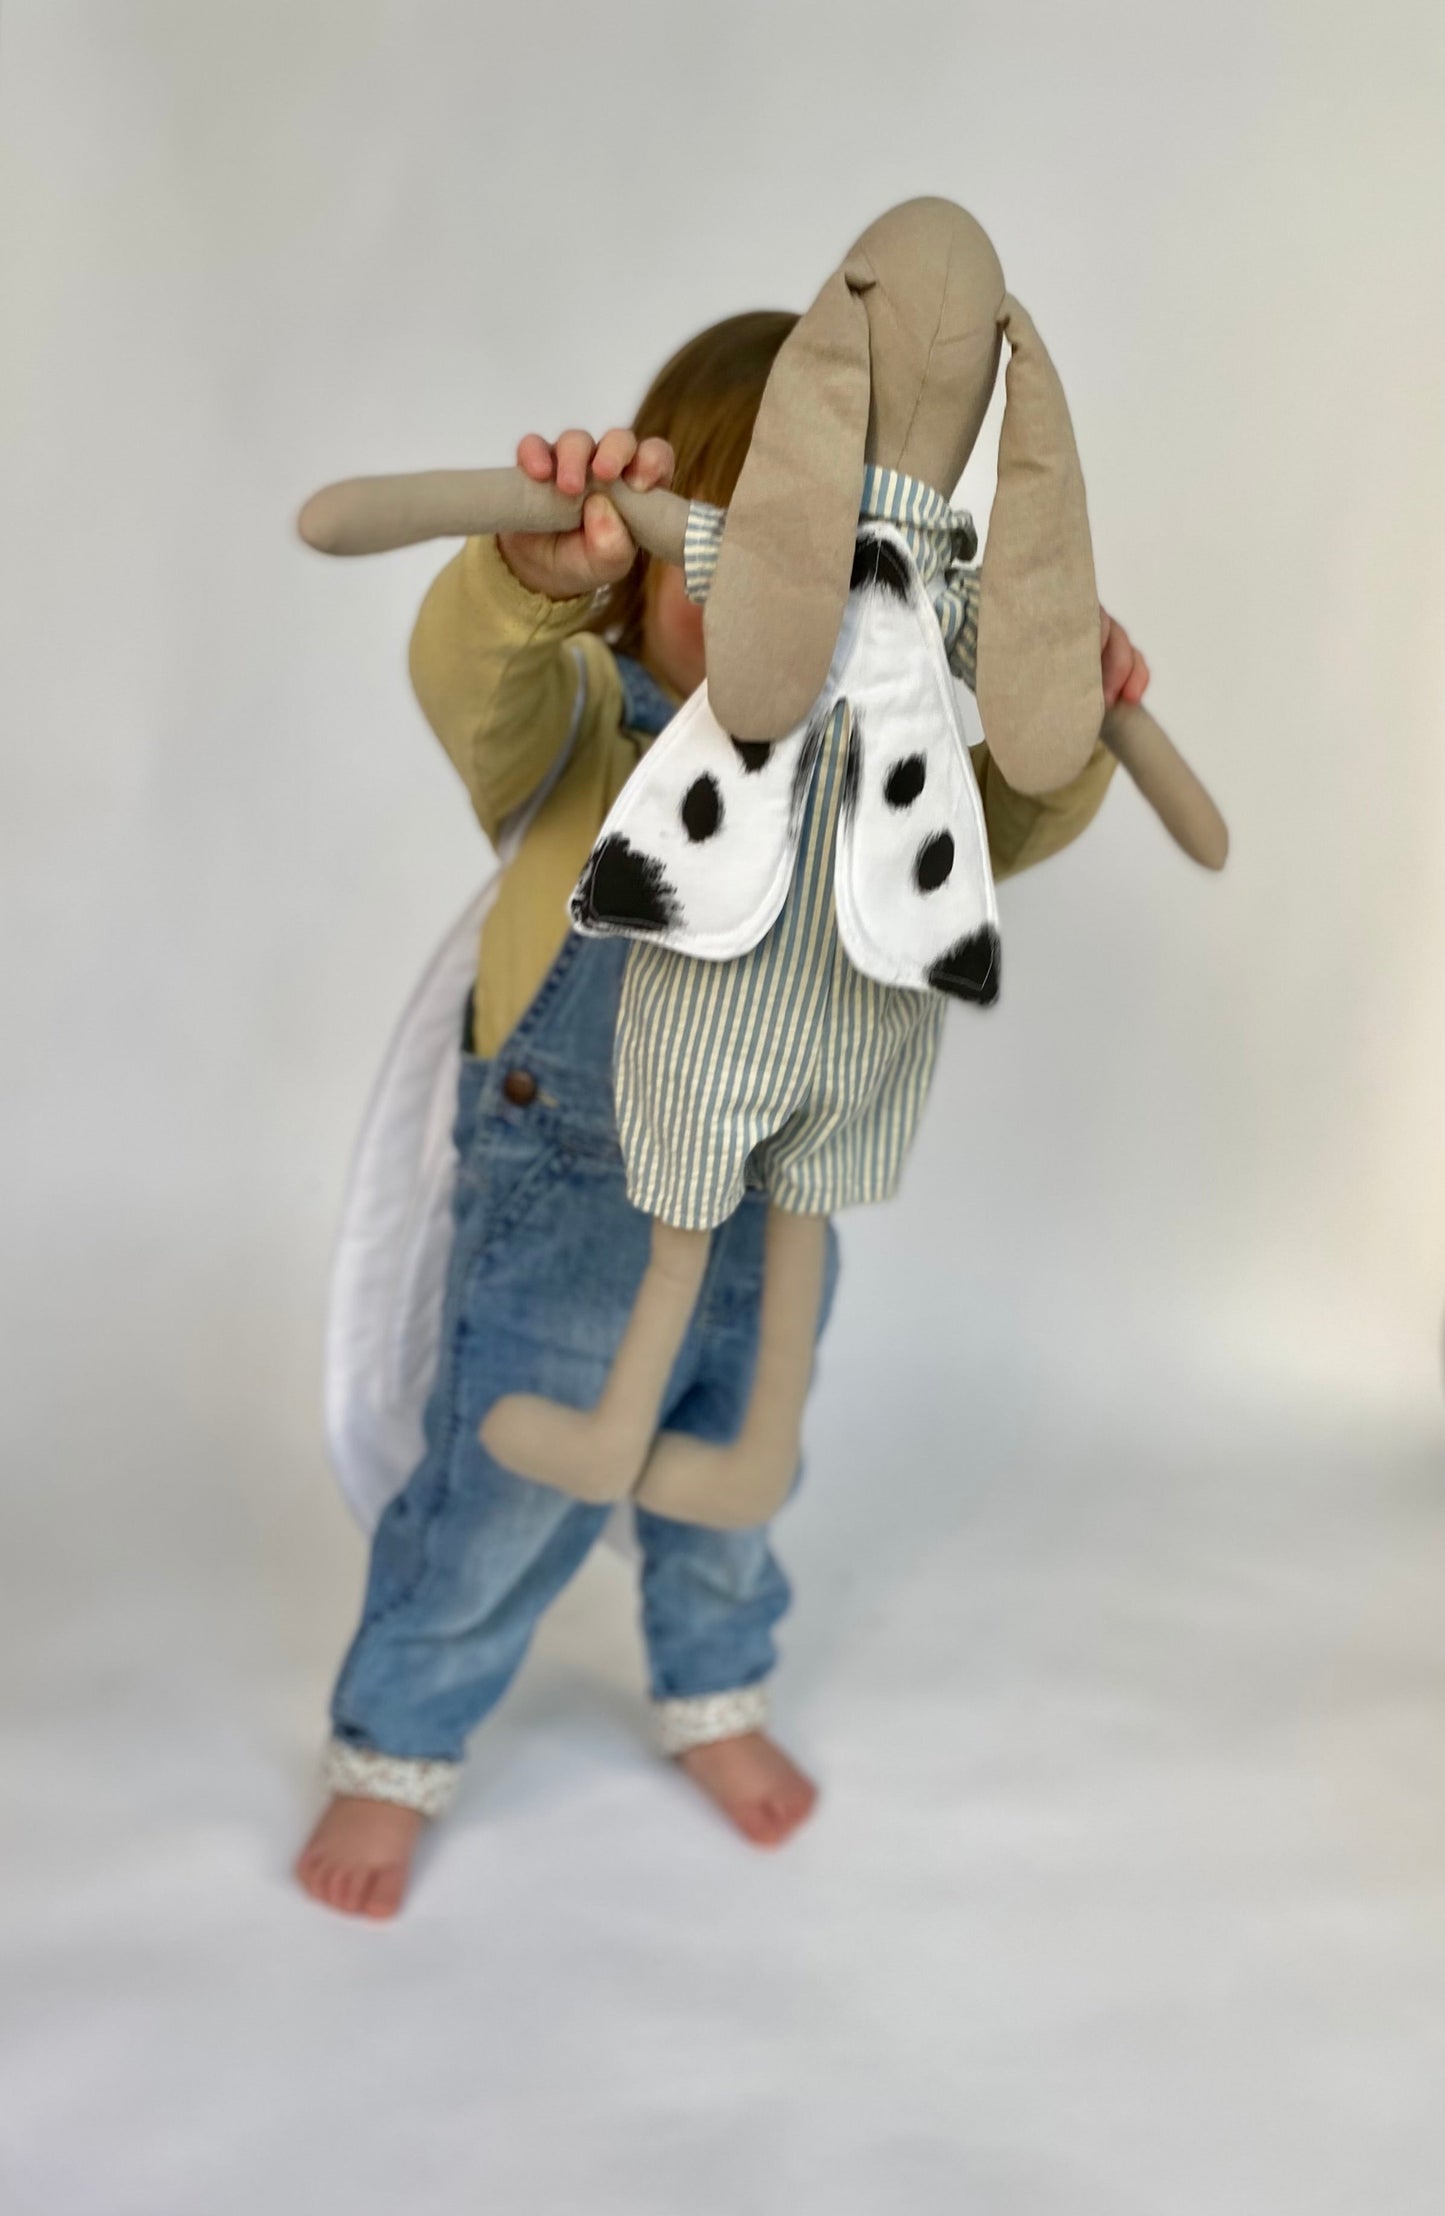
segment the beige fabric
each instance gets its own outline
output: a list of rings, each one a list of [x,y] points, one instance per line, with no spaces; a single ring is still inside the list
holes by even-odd
[[[495,1403],[479,1427],[483,1446],[505,1469],[591,1502],[618,1501],[630,1493],[639,1505],[669,1518],[727,1530],[765,1523],[787,1496],[799,1467],[802,1417],[811,1378],[826,1266],[826,1219],[774,1208],[768,1213],[756,1373],[749,1404],[736,1440],[724,1448],[657,1429],[664,1391],[692,1316],[710,1248],[710,1236],[653,1223],[651,1259],[601,1395],[593,1411],[578,1410],[533,1394],[506,1395]]]
[[[1122,765],[1179,846],[1200,865],[1213,870],[1221,870],[1227,858],[1230,838],[1223,818],[1207,791],[1148,711],[1139,705],[1119,702],[1106,714],[1101,734],[1102,742]]]
[[[1103,716],[1098,607],[1083,483],[1066,403],[1056,371],[1028,315],[1016,300],[1006,296],[1001,321],[1011,346],[996,493],[984,551],[978,634],[976,695],[987,741],[1017,790],[1049,790],[1081,771],[1099,735]]]
[[[504,1468],[591,1502],[620,1500],[634,1488],[655,1436],[668,1379],[690,1323],[710,1252],[710,1233],[680,1230],[654,1221],[650,1259],[601,1396],[592,1411],[579,1410],[534,1394],[508,1394],[495,1403],[479,1427],[482,1444]]]
[[[718,1447],[684,1435],[664,1432],[657,1437],[634,1495],[638,1504],[662,1516],[715,1528],[741,1528],[766,1522],[784,1502],[799,1468],[803,1411],[811,1379],[826,1267],[826,1218],[795,1214],[775,1206],[768,1211],[756,1374],[748,1408],[735,1441]]]
[[[803,720],[824,683],[837,639],[851,568],[862,489],[870,395],[868,320],[850,266],[836,271],[784,341],[769,376],[748,451],[728,512],[721,553],[705,607],[705,634],[710,702],[720,722],[735,738],[776,740]]]
[[[570,497],[514,468],[443,470],[355,478],[330,484],[311,496],[300,511],[297,527],[303,541],[320,551],[339,556],[355,556],[390,550],[438,537],[471,537],[512,532],[552,532],[570,530],[579,523],[586,494]],[[602,492],[617,507],[641,547],[664,560],[680,564],[689,503],[662,487],[642,492],[621,483],[602,484],[590,477],[587,492]]]
[[[1102,721],[1096,598],[1082,477],[1060,381],[1028,315],[1004,288],[998,256],[975,219],[945,199],[921,198],[893,208],[866,229],[785,343],[769,377],[753,441],[729,515],[707,614],[709,686],[722,723],[737,736],[776,740],[805,715],[826,676],[847,590],[857,489],[865,462],[905,471],[950,496],[973,448],[994,385],[1003,333],[1011,344],[997,494],[983,563],[978,703],[990,750],[1015,789],[1039,793],[1066,785],[1087,763]]]
[[[941,198],[920,198],[888,211],[863,233],[847,259],[868,269],[874,279],[865,296],[869,321],[872,387],[867,460],[920,479],[950,498],[976,442],[994,388],[1001,351],[998,317],[1004,294],[1004,277],[995,249],[982,228],[967,211]]]

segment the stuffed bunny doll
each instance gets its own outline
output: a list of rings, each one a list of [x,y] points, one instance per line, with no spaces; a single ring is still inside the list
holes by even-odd
[[[619,1010],[613,1075],[630,1199],[653,1219],[651,1257],[598,1405],[587,1411],[520,1394],[496,1402],[481,1425],[484,1445],[505,1467],[595,1501],[631,1496],[660,1514],[723,1527],[765,1521],[793,1482],[823,1286],[827,1215],[888,1196],[896,1184],[931,1076],[944,1000],[991,1004],[1001,976],[997,914],[967,722],[936,608],[903,529],[876,513],[860,521],[865,485],[887,484],[912,512],[941,516],[977,440],[1007,338],[1009,359],[997,489],[978,588],[976,710],[990,755],[1016,790],[1044,793],[1078,775],[1102,734],[1194,858],[1220,867],[1227,835],[1207,795],[1142,709],[1103,715],[1096,594],[1082,477],[1058,375],[982,229],[963,209],[931,197],[899,205],[863,232],[778,352],[727,516],[663,493],[606,488],[640,541],[706,583],[706,679],[624,786],[571,900],[574,928],[632,938]],[[721,1447],[657,1431],[666,1383],[701,1289],[712,1234],[752,1182],[770,1193],[758,1353],[751,1403],[737,1439]],[[470,472],[332,486],[303,511],[302,535],[331,551],[364,551],[455,531],[557,528],[575,519],[579,505],[512,472]]]

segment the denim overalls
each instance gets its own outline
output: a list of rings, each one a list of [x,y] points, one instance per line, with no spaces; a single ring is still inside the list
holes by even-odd
[[[468,1734],[499,1700],[520,1664],[541,1613],[579,1567],[613,1511],[509,1473],[483,1449],[477,1427],[500,1395],[526,1391],[581,1407],[593,1406],[606,1380],[649,1256],[650,1220],[628,1202],[613,1109],[612,1040],[627,942],[569,936],[528,1010],[493,1060],[463,1057],[454,1132],[458,1166],[439,1365],[426,1413],[424,1458],[375,1531],[362,1620],[334,1690],[328,1775],[333,1789],[397,1800],[434,1814],[449,1801]],[[764,1527],[725,1532],[635,1512],[650,1685],[672,1751],[763,1721],[762,1685],[776,1661],[772,1631],[791,1597]],[[747,1405],[755,1362],[766,1196],[753,1190],[715,1234],[702,1292],[666,1392],[663,1427],[721,1443],[735,1435]],[[672,708],[639,667],[619,657],[630,729],[659,730]],[[837,1247],[830,1226],[824,1322],[837,1284]]]

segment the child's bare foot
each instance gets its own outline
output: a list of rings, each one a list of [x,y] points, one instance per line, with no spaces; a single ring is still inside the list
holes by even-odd
[[[757,1845],[779,1846],[811,1813],[817,1798],[817,1787],[763,1732],[752,1731],[697,1746],[675,1757],[682,1768],[744,1836]]]
[[[294,1867],[301,1886],[316,1900],[346,1913],[382,1919],[395,1915],[402,1902],[412,1859],[425,1819],[415,1810],[374,1798],[340,1795],[330,1801]]]

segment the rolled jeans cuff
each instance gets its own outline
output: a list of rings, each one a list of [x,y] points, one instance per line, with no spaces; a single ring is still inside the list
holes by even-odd
[[[770,1706],[767,1682],[761,1681],[750,1685],[702,1695],[659,1700],[653,1703],[661,1752],[673,1757],[696,1747],[763,1729],[769,1720]]]
[[[427,1817],[437,1817],[448,1811],[455,1797],[461,1765],[449,1761],[391,1756],[334,1739],[328,1745],[323,1763],[323,1780],[332,1793],[390,1802],[413,1810]]]

